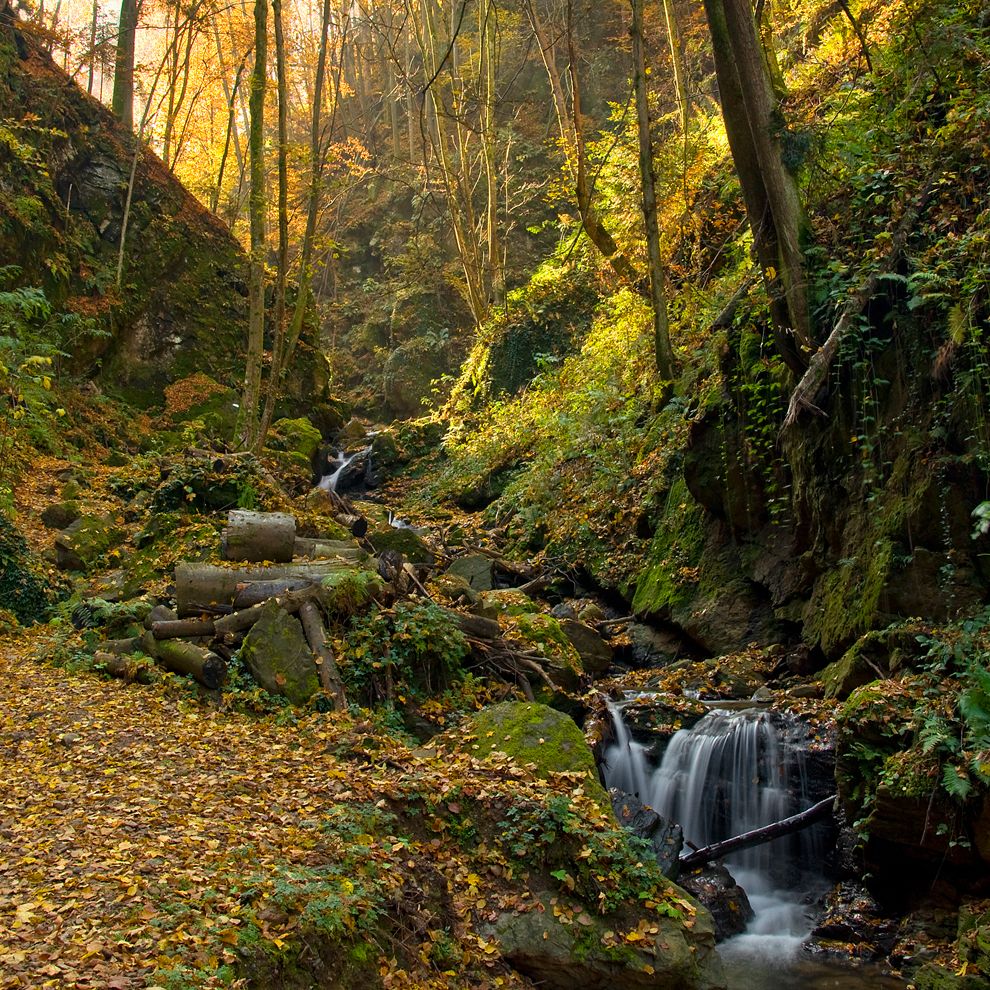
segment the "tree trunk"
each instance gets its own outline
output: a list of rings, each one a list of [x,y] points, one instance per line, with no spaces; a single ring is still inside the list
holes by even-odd
[[[346,695],[338,666],[328,643],[326,632],[318,607],[313,601],[307,601],[300,606],[299,615],[306,638],[315,655],[318,674],[322,688],[334,697],[334,710],[339,711],[346,711],[347,705]]]
[[[215,633],[214,620],[194,618],[192,619],[161,620],[151,623],[151,631],[156,640],[177,639],[191,639],[203,637],[208,637],[212,638]]]
[[[313,582],[307,578],[287,578],[267,581],[252,581],[240,585],[232,604],[233,610],[241,610],[266,601],[270,598],[278,596],[290,591],[298,591],[309,587]]]
[[[682,870],[697,867],[735,852],[756,846],[803,829],[829,817],[833,812],[836,796],[832,795],[803,812],[774,823],[696,850],[678,860]]]
[[[112,110],[126,128],[132,131],[134,122],[133,111],[134,94],[133,87],[136,31],[138,19],[138,0],[121,0],[118,28],[112,101]]]
[[[744,109],[769,207],[777,241],[779,271],[790,320],[790,327],[805,362],[815,346],[811,326],[802,241],[806,232],[806,224],[795,179],[784,165],[780,140],[780,111],[768,73],[765,54],[758,35],[750,0],[722,0],[731,48],[738,76]]]
[[[142,638],[142,648],[145,653],[153,657],[160,665],[173,672],[194,677],[199,682],[209,689],[218,689],[226,677],[226,663],[216,654],[194,644],[178,640],[157,640],[149,630]]]
[[[642,202],[649,266],[650,295],[654,318],[654,348],[657,373],[662,381],[669,382],[674,380],[674,358],[669,336],[667,306],[658,222],[647,84],[643,46],[643,0],[631,0],[632,20],[630,31],[632,41],[634,86],[636,99],[639,145],[639,161],[642,189]]]
[[[368,560],[367,552],[346,542],[306,538],[296,538],[294,546],[294,556],[314,559],[335,557],[348,560],[357,561]],[[361,520],[367,527],[367,521],[359,517],[349,517]]]
[[[223,559],[231,561],[257,561],[289,562],[293,559],[296,536],[296,521],[293,516],[283,513],[269,513],[240,510],[231,510],[228,514],[228,523],[223,535],[222,548]]]
[[[756,252],[770,304],[775,346],[787,366],[796,374],[801,374],[808,360],[801,354],[790,331],[791,320],[779,269],[778,238],[745,108],[744,96],[736,66],[722,0],[704,0],[713,50],[720,100],[725,128],[735,167],[739,179]]]
[[[238,434],[242,446],[251,449],[257,431],[264,345],[265,310],[265,272],[266,250],[265,218],[264,111],[267,71],[267,0],[255,0],[254,9],[255,31],[255,61],[251,79],[249,149],[251,184],[249,203],[250,233],[249,317],[244,386],[238,420]]]
[[[147,661],[129,656],[97,651],[92,658],[96,664],[102,667],[107,674],[130,683],[151,684],[154,678],[153,665]]]
[[[318,562],[296,563],[267,566],[224,567],[210,564],[182,563],[176,567],[175,578],[177,609],[180,617],[198,615],[203,607],[217,605],[232,606],[242,585],[251,582],[298,578],[316,582],[331,574],[352,569],[353,565],[345,561],[329,560]]]

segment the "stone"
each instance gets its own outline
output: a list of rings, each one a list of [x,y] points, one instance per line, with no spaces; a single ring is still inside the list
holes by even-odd
[[[613,660],[613,651],[596,630],[582,622],[574,619],[566,618],[560,620],[560,627],[580,656],[582,665],[585,672],[594,676],[604,675],[611,668]]]
[[[577,611],[574,604],[570,602],[561,602],[554,606],[550,611],[551,616],[558,619],[577,619]]]
[[[710,912],[714,925],[716,940],[720,942],[735,935],[741,934],[755,914],[744,889],[739,886],[726,868],[718,863],[710,863],[686,876],[682,875],[678,881],[683,888],[695,897]]]
[[[371,459],[376,470],[388,471],[403,462],[404,457],[396,437],[391,430],[383,430],[374,436],[371,442]]]
[[[672,632],[655,628],[644,623],[632,622],[625,628],[632,645],[631,650],[633,663],[637,667],[645,668],[663,666],[673,662],[684,655],[684,646],[679,636]]]
[[[495,589],[477,594],[477,602],[472,608],[473,613],[484,617],[497,620],[501,615],[514,616],[533,614],[535,607],[533,600],[523,592],[513,589]]]
[[[410,562],[416,564],[432,564],[434,560],[434,555],[423,539],[410,528],[406,527],[402,528],[388,527],[380,529],[373,529],[367,535],[367,539],[378,553],[388,550],[393,550],[400,553]]]
[[[506,912],[500,915],[490,931],[500,945],[502,956],[516,969],[547,990],[614,990],[617,986],[627,990],[714,990],[725,986],[720,959],[715,951],[711,923],[704,911],[699,911],[690,930],[674,919],[650,915],[650,921],[659,931],[635,947],[605,936],[615,924],[613,920],[583,913],[582,924],[564,924],[554,911],[555,903],[546,895],[527,912]]]
[[[456,575],[446,573],[439,576],[434,580],[433,584],[439,594],[444,598],[455,603],[462,602],[472,606],[479,601],[479,596],[465,579]]]
[[[41,519],[46,528],[62,530],[66,528],[83,515],[79,503],[73,500],[67,500],[54,503],[46,507],[41,514]]]
[[[359,441],[363,441],[367,435],[367,428],[359,419],[351,417],[339,431],[337,435],[337,441],[339,445],[345,446],[349,443],[355,443]]]
[[[845,881],[836,885],[826,896],[824,913],[811,933],[816,950],[867,960],[885,958],[893,948],[898,936],[898,918],[884,911],[876,900],[863,886],[851,881]]]
[[[595,758],[580,729],[570,717],[546,705],[520,702],[505,702],[486,708],[466,719],[463,729],[476,739],[469,751],[482,758],[495,751],[503,752],[521,765],[532,764],[536,776],[546,780],[552,773],[567,772],[582,774],[586,779],[586,791],[598,800],[602,808],[611,809],[611,801],[599,781]]]
[[[127,536],[110,517],[91,515],[83,515],[56,536],[57,565],[58,569],[87,572],[96,566],[102,557],[110,550],[121,545]]]
[[[263,606],[261,617],[246,636],[240,652],[241,659],[256,682],[271,694],[284,696],[294,705],[305,705],[320,689],[315,661],[299,620],[285,611],[274,600]]]
[[[475,591],[491,591],[494,586],[492,560],[486,556],[479,554],[458,557],[454,559],[448,568],[446,573],[464,578]]]
[[[649,843],[655,853],[658,865],[665,876],[676,881],[679,871],[678,861],[683,847],[683,832],[680,825],[661,815],[637,797],[612,787],[609,792],[614,813],[620,824],[635,835]]]
[[[307,418],[302,417],[294,419],[282,418],[273,424],[268,445],[301,455],[310,465],[314,464],[322,443],[322,434]]]
[[[403,343],[390,354],[385,363],[383,373],[384,398],[388,409],[397,417],[409,417],[422,413],[432,397],[434,382],[448,370],[447,360],[443,349],[426,337],[418,337]]]

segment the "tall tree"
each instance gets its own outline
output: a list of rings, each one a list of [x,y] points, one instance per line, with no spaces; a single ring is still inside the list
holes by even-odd
[[[135,44],[139,12],[138,0],[121,0],[117,40],[112,101],[112,109],[114,113],[128,129],[133,129]]]
[[[249,313],[245,379],[238,422],[238,432],[243,446],[252,448],[257,434],[264,344],[265,310],[266,212],[264,146],[264,111],[267,77],[267,27],[268,7],[267,0],[254,0],[255,52],[249,102],[250,118],[249,141],[249,156],[251,185],[249,201],[250,237]]]
[[[776,345],[783,359],[796,374],[801,372],[815,346],[811,325],[803,247],[806,225],[795,178],[786,168],[781,153],[779,108],[749,0],[704,0],[712,43],[724,122],[765,282],[771,301]]]
[[[634,87],[637,111],[642,199],[649,267],[650,296],[654,317],[655,360],[658,374],[662,381],[671,381],[674,376],[674,359],[669,336],[666,294],[659,233],[650,119],[643,39],[643,0],[631,0],[632,20],[630,30],[632,41]]]

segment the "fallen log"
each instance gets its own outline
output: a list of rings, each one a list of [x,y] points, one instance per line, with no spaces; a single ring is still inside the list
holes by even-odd
[[[210,619],[193,618],[189,619],[163,620],[151,623],[151,631],[156,640],[196,638],[203,637],[211,637],[215,634],[214,621]]]
[[[176,620],[178,617],[174,611],[166,606],[162,605],[155,605],[144,619],[144,628],[150,630],[154,622],[159,621],[169,621]]]
[[[334,516],[336,522],[348,530],[354,536],[359,539],[364,537],[367,533],[369,526],[367,519],[362,515],[343,512]]]
[[[296,536],[296,519],[287,513],[269,513],[240,510],[230,510],[222,542],[222,555],[224,559],[234,561],[262,561],[287,562],[292,560]]]
[[[800,813],[774,823],[698,849],[680,859],[679,864],[682,869],[695,868],[716,859],[722,858],[734,852],[753,847],[803,829],[832,815],[836,795],[832,795]]]
[[[532,580],[540,575],[540,569],[534,565],[510,560],[500,553],[491,549],[471,544],[464,544],[464,548],[474,553],[478,553],[492,560],[494,566],[503,573],[528,580]]]
[[[251,628],[261,617],[264,606],[270,601],[274,601],[287,612],[297,612],[304,603],[317,597],[320,592],[319,586],[309,582],[304,587],[273,596],[251,606],[214,619],[215,634],[218,638],[226,640]]]
[[[315,655],[318,674],[322,688],[333,696],[334,711],[345,711],[347,707],[346,695],[338,666],[328,643],[326,632],[321,615],[314,601],[308,600],[300,605],[299,616],[307,641]]]
[[[150,684],[153,680],[153,666],[146,660],[136,658],[103,651],[97,651],[92,658],[97,665],[101,665],[107,674],[130,683]]]
[[[331,558],[337,558],[355,561],[366,561],[369,556],[366,551],[348,542],[321,539],[305,538],[296,538],[294,545],[294,556],[314,559]]]
[[[455,621],[466,636],[484,640],[495,640],[501,638],[502,630],[497,621],[440,607],[441,610]]]
[[[308,587],[312,582],[305,578],[291,578],[268,581],[254,581],[246,583],[238,589],[232,605],[233,609],[237,611],[266,601],[270,598],[292,590],[298,590]]]
[[[126,656],[131,654],[140,648],[140,636],[127,638],[107,640],[100,645],[100,652]]]
[[[247,565],[226,567],[200,563],[181,563],[176,567],[175,582],[178,617],[186,617],[200,613],[204,606],[222,605],[232,606],[241,587],[249,582],[289,579],[305,579],[311,582],[318,582],[328,575],[350,569],[351,563],[340,560],[289,563],[267,566]]]
[[[142,650],[157,661],[160,665],[173,672],[191,676],[210,690],[219,688],[226,676],[227,665],[218,655],[197,645],[180,640],[156,640],[150,629],[143,636],[141,642]]]

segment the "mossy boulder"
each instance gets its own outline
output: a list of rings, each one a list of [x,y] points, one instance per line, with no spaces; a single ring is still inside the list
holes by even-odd
[[[492,559],[479,553],[455,558],[447,569],[448,574],[464,578],[475,591],[482,592],[492,591],[494,584],[494,577]]]
[[[611,800],[598,780],[597,767],[594,756],[580,729],[570,717],[548,706],[535,703],[505,702],[484,709],[468,718],[464,725],[465,731],[476,738],[470,747],[473,754],[483,757],[497,751],[504,753],[521,765],[531,765],[537,778],[548,779],[553,773],[568,772],[582,774],[586,779],[585,790],[602,808],[611,811]]]
[[[864,635],[838,660],[830,664],[820,673],[819,678],[824,686],[825,697],[844,700],[856,689],[870,683],[880,677],[886,677],[910,665],[922,650],[917,641],[921,629],[908,626],[873,631]]]
[[[595,629],[583,622],[573,619],[566,618],[559,620],[562,631],[579,654],[583,671],[598,676],[607,672],[612,665],[613,657],[612,649]]]
[[[555,898],[545,897],[525,912],[504,912],[491,928],[505,959],[515,968],[548,990],[610,990],[617,986],[633,990],[716,990],[725,986],[720,959],[715,951],[711,920],[705,911],[699,911],[690,929],[677,919],[650,916],[647,935],[632,943],[615,936],[615,919],[590,915],[587,911],[570,911]]]
[[[84,515],[58,534],[55,541],[58,567],[63,570],[88,572],[97,566],[108,551],[121,545],[126,537],[126,533],[108,516]]]
[[[445,350],[431,338],[419,337],[400,345],[385,361],[383,382],[385,402],[389,410],[396,416],[410,416],[421,413],[432,397],[433,383],[449,370]]]
[[[523,592],[515,589],[498,589],[481,592],[478,596],[477,602],[471,610],[476,614],[487,618],[496,619],[503,615],[510,616],[517,616],[533,614],[536,606],[533,600]]]
[[[62,530],[69,526],[82,515],[82,510],[78,501],[71,499],[50,504],[41,512],[41,519],[44,525],[50,529]]]
[[[413,563],[433,563],[434,555],[423,539],[408,527],[399,528],[391,527],[386,527],[370,531],[367,538],[378,554],[386,550],[393,550],[399,552],[409,561]]]
[[[318,453],[323,441],[320,431],[305,417],[293,419],[280,419],[273,424],[268,444],[274,448],[297,454],[310,466],[315,465]]]
[[[261,617],[246,636],[240,652],[240,658],[256,682],[271,694],[285,696],[293,705],[305,705],[320,689],[315,661],[299,620],[272,601],[263,606]]]
[[[381,431],[374,436],[371,442],[371,460],[375,470],[387,472],[407,460],[401,448],[394,430],[387,429]]]

